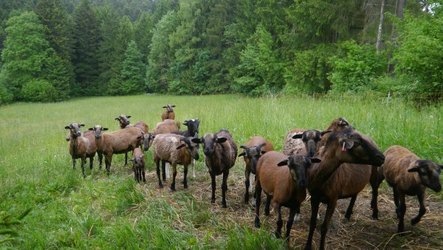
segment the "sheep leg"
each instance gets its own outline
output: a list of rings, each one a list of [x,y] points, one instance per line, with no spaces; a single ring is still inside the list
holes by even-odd
[[[158,179],[160,189],[161,188],[163,188],[163,186],[160,174],[160,160],[156,160],[155,163],[156,161],[156,171]]]
[[[245,171],[245,189],[244,200],[245,204],[247,204],[249,200],[249,193],[250,181],[249,176],[250,178],[250,171],[246,170]]]
[[[211,199],[211,203],[215,203],[215,196],[216,182],[216,178],[215,174],[212,174],[211,172],[211,186],[212,190]]]
[[[172,178],[173,180],[170,186],[171,191],[176,191],[175,186],[176,174],[177,176],[176,164],[172,164],[173,174]]]
[[[91,171],[93,168],[93,158],[95,157],[91,156],[93,157],[89,157],[90,167]]]
[[[307,242],[305,246],[305,249],[312,249],[312,245],[313,235],[316,227],[318,211],[319,209],[320,201],[311,196],[311,214],[309,232]]]
[[[272,200],[272,196],[270,195],[266,195],[265,210],[265,212],[264,212],[266,216],[269,216],[270,214],[270,205]]]
[[[81,159],[81,163],[82,173],[84,178],[86,177],[85,172],[86,157],[82,157]]]
[[[294,219],[296,212],[300,210],[300,204],[297,204],[295,208],[290,208],[289,214],[286,227],[286,241],[289,241],[290,232],[294,221]]]
[[[281,213],[281,208],[280,204],[276,203],[274,203],[273,206],[278,215],[277,222],[277,226],[275,234],[276,238],[281,238],[281,230],[283,223]]]
[[[102,169],[102,165],[103,155],[101,152],[97,152],[99,161],[99,169],[101,170]]]
[[[337,200],[336,199],[334,200],[330,200],[330,201],[327,206],[325,217],[321,228],[321,235],[320,248],[318,249],[325,249],[325,243],[326,235],[328,230],[328,226],[334,212],[337,204]]]
[[[108,154],[106,155],[105,156],[105,160],[106,170],[108,175],[110,174],[110,170],[112,159],[112,154]]]
[[[125,165],[124,166],[128,165],[127,164],[128,158],[128,152],[126,152],[125,155]]]
[[[73,169],[75,169],[76,161],[74,158],[75,157],[72,157],[72,161]]]
[[[164,161],[162,161],[162,178],[164,182],[166,179],[166,162]]]
[[[419,202],[420,210],[419,208],[419,213],[416,217],[411,220],[411,225],[415,225],[416,224],[420,221],[422,216],[426,213],[426,209],[424,205],[424,194],[423,192],[419,192],[417,195],[417,197]]]
[[[227,187],[227,179],[229,174],[229,170],[228,170],[224,172],[223,173],[222,190],[222,207],[225,208],[227,207],[226,200],[226,192],[228,188]]]
[[[350,218],[353,212],[353,207],[354,207],[357,196],[358,195],[353,195],[355,196],[352,196],[346,212],[345,214],[345,218],[348,220],[350,220]]]
[[[372,219],[378,219],[378,212],[379,214],[378,205],[378,190],[380,185],[384,178],[383,175],[377,173],[378,169],[375,167],[372,168],[372,173],[370,181],[371,186],[372,190],[371,209],[373,210],[372,217]]]
[[[405,194],[398,193],[397,195],[399,199],[399,206],[397,209],[398,212],[397,213],[399,222],[398,223],[398,233],[404,232],[404,217],[406,209],[405,200]]]
[[[143,180],[143,182],[147,183],[146,182],[145,173],[145,168],[143,167],[141,171],[142,176]]]
[[[187,179],[188,169],[188,165],[185,165],[184,168],[184,177],[183,182],[184,188],[188,188]]]
[[[255,193],[256,204],[255,209],[255,226],[256,228],[260,228],[260,224],[259,211],[261,203],[261,193],[262,189],[259,181],[256,182]]]
[[[193,178],[196,178],[195,169],[195,159],[192,159],[192,174]]]

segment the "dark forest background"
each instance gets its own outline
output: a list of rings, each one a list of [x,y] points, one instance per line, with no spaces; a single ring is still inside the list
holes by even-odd
[[[274,94],[319,94],[368,93],[403,96],[419,101],[437,102],[443,98],[443,12],[442,1],[410,0],[241,0],[15,0],[0,2],[0,104],[18,101],[60,101],[79,96],[127,95],[147,93],[193,94],[238,93],[254,96]]]

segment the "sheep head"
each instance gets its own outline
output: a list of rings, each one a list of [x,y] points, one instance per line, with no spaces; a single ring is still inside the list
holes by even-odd
[[[105,128],[100,125],[96,125],[92,128],[90,128],[87,130],[94,131],[94,134],[96,139],[100,139],[102,135],[102,132],[108,130],[108,128]]]
[[[436,192],[440,192],[442,188],[441,187],[440,179],[439,176],[443,167],[443,166],[435,163],[429,160],[416,160],[413,165],[408,168],[408,172],[414,172],[418,173],[423,185],[430,188],[431,189]]]
[[[375,166],[381,166],[383,163],[385,158],[383,154],[379,149],[375,143],[368,137],[351,128],[344,129],[346,130],[335,132],[331,132],[326,143],[323,155],[327,154],[327,152],[333,153],[339,161],[344,162],[360,164],[367,164]]]
[[[307,154],[309,157],[313,157],[316,153],[321,139],[323,134],[327,132],[321,132],[317,130],[308,130],[306,131],[305,131],[301,134],[296,134],[291,138],[294,139],[301,139],[305,145]]]
[[[165,108],[167,112],[173,112],[174,110],[172,109],[176,106],[173,104],[168,104],[162,107]]]
[[[307,170],[312,164],[313,163],[317,163],[321,161],[320,159],[315,157],[313,158],[301,155],[294,155],[290,156],[286,159],[278,163],[277,166],[283,166],[287,165],[290,171],[292,179],[296,183],[298,187],[302,188],[306,188],[308,184],[307,174]]]
[[[188,137],[185,137],[180,139],[181,143],[182,142],[176,149],[179,150],[183,148],[186,148],[190,154],[192,158],[193,159],[197,160],[199,159],[199,155],[198,151],[199,147],[198,146],[198,142],[196,142],[193,140],[198,138]]]
[[[256,172],[256,168],[258,160],[260,156],[267,152],[261,150],[264,145],[265,147],[266,143],[262,143],[262,144],[250,147],[244,146],[246,145],[242,145],[239,147],[245,150],[243,152],[239,154],[239,157],[243,156],[246,164],[246,167],[250,169],[253,174],[257,173]]]
[[[151,146],[153,141],[155,137],[156,136],[152,133],[146,133],[145,135],[144,133],[143,143],[143,147],[144,151],[148,151],[150,146]]]
[[[189,132],[191,136],[193,136],[197,137],[199,132],[199,120],[197,119],[191,119],[189,120],[185,120],[183,123],[183,125],[187,126]]]
[[[84,127],[86,125],[82,124],[76,123],[72,123],[68,125],[64,128],[70,130],[70,137],[75,138],[76,138],[82,135],[81,134],[80,127]]]
[[[131,118],[130,114],[129,116],[122,114],[120,115],[114,119],[118,121],[119,121],[120,127],[120,128],[124,128],[128,126],[130,123],[129,118]]]

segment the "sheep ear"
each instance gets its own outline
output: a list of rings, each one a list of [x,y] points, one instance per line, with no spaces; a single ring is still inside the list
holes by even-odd
[[[177,107],[175,105],[171,105],[171,107]]]
[[[238,157],[245,156],[245,152],[243,152],[239,154]]]
[[[281,166],[288,165],[288,159],[287,159],[280,161],[277,165],[277,166]]]
[[[79,124],[80,127],[84,127],[86,125],[82,123],[83,124]]]
[[[186,146],[186,144],[180,144],[176,149],[178,150]]]
[[[219,138],[217,138],[216,141],[218,143],[222,143],[226,142],[227,138],[223,137]]]
[[[102,130],[106,131],[107,130],[109,129],[107,128],[102,128]]]
[[[191,141],[195,143],[202,143],[202,140],[199,138],[192,138]]]
[[[70,129],[70,126],[65,126],[65,129]]]
[[[292,136],[292,139],[301,139],[303,135],[304,134],[294,134],[296,135]]]
[[[244,145],[240,145],[240,148],[245,149],[246,149],[246,146]]]
[[[129,115],[125,117],[129,118],[127,119],[131,118],[131,115]]]
[[[88,128],[89,131],[93,131],[95,129],[91,128]]]
[[[317,157],[314,157],[310,159],[311,161],[311,163],[317,163],[321,162],[321,159]]]
[[[419,167],[418,166],[414,166],[407,169],[409,170],[406,171],[411,172],[418,172],[419,171]]]
[[[341,147],[342,152],[346,152],[348,150],[352,149],[354,145],[354,142],[350,140],[345,140],[343,141],[342,142],[342,149]]]

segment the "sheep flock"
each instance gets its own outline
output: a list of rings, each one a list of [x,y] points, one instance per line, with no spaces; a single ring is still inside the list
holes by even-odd
[[[403,233],[408,226],[404,223],[406,208],[405,196],[416,196],[419,203],[419,214],[410,220],[410,225],[416,225],[426,212],[425,201],[425,190],[429,188],[436,192],[441,192],[440,174],[443,165],[419,157],[408,149],[394,144],[383,153],[371,138],[357,130],[344,118],[334,119],[325,129],[313,128],[293,128],[286,134],[281,153],[274,150],[273,144],[263,135],[257,135],[244,142],[235,142],[235,135],[225,128],[215,131],[199,134],[200,121],[196,118],[186,120],[182,123],[175,120],[174,104],[166,104],[160,121],[151,130],[143,120],[134,125],[130,124],[131,115],[119,114],[116,119],[119,123],[120,129],[110,132],[102,125],[95,125],[82,132],[80,127],[85,127],[83,123],[69,122],[64,128],[70,132],[66,139],[68,143],[68,151],[72,159],[72,168],[76,167],[76,158],[81,160],[82,175],[86,178],[85,165],[88,158],[92,170],[94,156],[98,156],[100,170],[102,166],[102,157],[105,156],[105,168],[108,175],[112,174],[111,169],[113,154],[125,154],[125,166],[128,162],[128,153],[132,154],[131,161],[135,182],[158,182],[158,188],[164,188],[163,183],[169,178],[169,191],[176,191],[176,175],[183,169],[183,188],[178,188],[179,192],[185,192],[188,187],[188,166],[191,166],[195,178],[194,164],[199,158],[201,149],[204,163],[211,178],[211,204],[216,202],[216,176],[222,175],[221,191],[222,195],[221,204],[223,208],[229,207],[229,174],[237,159],[243,156],[245,172],[244,182],[245,188],[243,203],[255,211],[255,217],[250,226],[260,227],[260,212],[262,192],[266,198],[263,203],[265,215],[269,217],[271,206],[277,217],[275,236],[281,238],[284,219],[281,212],[282,208],[288,208],[284,238],[289,243],[290,232],[297,224],[300,217],[300,207],[310,202],[310,212],[302,215],[309,219],[309,230],[305,234],[306,242],[303,248],[308,249],[316,248],[323,249],[327,248],[326,237],[339,200],[350,199],[344,218],[350,221],[357,197],[368,183],[372,189],[372,199],[369,205],[372,212],[372,219],[377,220],[379,216],[378,205],[378,188],[385,179],[393,191],[392,202],[395,206],[398,233]],[[319,244],[313,247],[313,240],[318,218],[321,218]],[[147,165],[155,166],[157,181],[146,178]],[[148,162],[145,156],[148,150],[152,150],[153,162]],[[324,211],[319,213],[320,204],[325,204]],[[254,197],[253,202],[249,202],[250,191]],[[179,130],[182,124],[186,126],[187,130]],[[168,171],[171,166],[172,176]],[[253,180],[250,185],[251,173]]]

